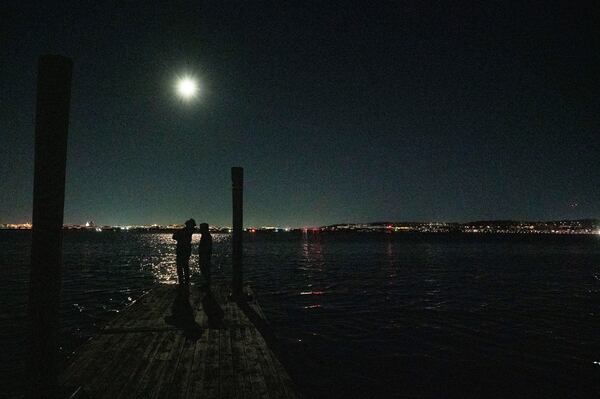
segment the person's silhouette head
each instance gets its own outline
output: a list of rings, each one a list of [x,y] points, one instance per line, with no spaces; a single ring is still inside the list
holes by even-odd
[[[196,223],[194,219],[192,219],[194,218],[190,219],[185,222],[185,225],[188,229],[192,229],[196,227]]]
[[[209,225],[206,223],[202,223],[199,225],[200,229],[200,233],[203,234],[209,233]]]

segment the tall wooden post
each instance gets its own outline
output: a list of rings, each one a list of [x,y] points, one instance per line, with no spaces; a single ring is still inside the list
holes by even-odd
[[[243,264],[242,260],[243,246],[243,167],[232,167],[231,171],[232,181],[232,203],[233,207],[232,234],[232,296],[236,299],[243,299]]]
[[[35,154],[31,259],[29,303],[31,330],[30,338],[31,349],[28,367],[28,375],[30,382],[29,397],[57,397],[59,308],[60,302],[62,252],[62,233],[65,189],[65,178],[72,67],[72,59],[57,55],[44,55],[39,58],[38,70],[35,135]]]

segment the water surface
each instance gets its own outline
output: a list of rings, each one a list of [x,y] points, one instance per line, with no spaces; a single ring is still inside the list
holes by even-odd
[[[600,236],[475,235],[272,233],[245,236],[245,272],[281,344],[287,367],[309,397],[337,398],[360,397],[592,397],[599,393],[600,363]],[[105,321],[158,282],[175,282],[174,243],[168,234],[144,234],[125,232],[67,232],[65,236],[62,311],[63,328],[62,353],[66,357],[99,328]],[[30,232],[0,231],[0,298],[3,307],[0,322],[2,384],[13,390],[18,389],[24,360],[29,246]],[[215,235],[215,273],[228,278],[230,273],[229,236]],[[197,259],[192,257],[192,270],[196,269]]]

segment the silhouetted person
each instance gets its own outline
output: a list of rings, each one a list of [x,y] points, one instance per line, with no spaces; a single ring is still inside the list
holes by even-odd
[[[207,223],[201,223],[200,226],[201,239],[199,245],[199,264],[200,270],[205,280],[204,287],[209,290],[211,285],[211,266],[212,244],[212,237],[209,231],[209,227]]]
[[[176,259],[178,280],[179,284],[188,284],[190,280],[189,261],[191,254],[191,243],[192,237],[196,223],[194,219],[190,219],[185,222],[185,227],[175,232],[172,238],[177,241],[176,254]]]

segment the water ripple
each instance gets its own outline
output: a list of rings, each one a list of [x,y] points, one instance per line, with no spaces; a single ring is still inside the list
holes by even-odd
[[[598,381],[600,346],[597,336],[600,298],[600,242],[583,238],[484,237],[401,235],[325,235],[311,234],[250,235],[245,238],[245,279],[255,290],[272,327],[285,346],[292,373],[313,397],[380,397],[394,389],[408,397],[446,397],[458,381],[467,380],[485,394],[490,385],[504,394],[520,384],[535,384],[541,392],[567,392],[572,385],[584,392]],[[148,290],[155,282],[175,283],[175,243],[168,234],[104,233],[65,234],[62,303],[63,352],[67,354],[96,331],[104,322]],[[25,345],[29,234],[0,232],[0,297],[4,306],[0,320],[3,348],[7,358],[2,364],[3,386],[13,386],[23,365],[19,349]],[[215,234],[213,266],[218,277],[230,278],[231,261],[229,236]],[[190,266],[195,279],[198,274],[197,257],[193,256]]]

